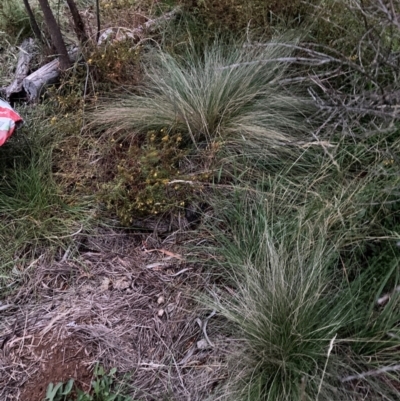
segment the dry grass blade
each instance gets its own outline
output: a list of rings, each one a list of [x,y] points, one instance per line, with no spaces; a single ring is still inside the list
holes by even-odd
[[[142,400],[173,396],[175,400],[202,400],[225,371],[221,349],[215,348],[198,349],[196,343],[204,336],[194,320],[203,313],[194,305],[190,294],[203,286],[204,282],[200,275],[188,269],[180,269],[182,262],[175,259],[168,268],[150,270],[145,268],[146,264],[161,257],[154,252],[150,253],[140,250],[141,242],[137,240],[137,248],[132,247],[132,239],[126,234],[124,239],[115,234],[107,240],[114,240],[115,246],[127,249],[128,243],[132,250],[131,255],[122,256],[112,252],[95,251],[94,244],[89,245],[93,250],[82,254],[77,260],[67,259],[50,265],[38,263],[23,291],[7,301],[15,307],[1,310],[0,336],[2,368],[0,375],[0,398],[10,400],[19,389],[27,386],[41,374],[41,369],[32,353],[38,345],[51,343],[55,346],[63,342],[76,341],[87,350],[86,365],[92,367],[97,361],[107,369],[116,367],[120,373],[135,373],[128,382]],[[214,344],[224,347],[222,336],[209,326],[206,334]],[[172,249],[167,252],[176,255],[176,250]],[[33,299],[28,293],[36,294]],[[165,252],[166,243],[161,250]]]

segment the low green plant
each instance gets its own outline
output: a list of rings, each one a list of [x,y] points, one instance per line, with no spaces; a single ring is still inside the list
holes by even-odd
[[[136,44],[131,40],[126,40],[114,43],[108,43],[102,46],[89,49],[86,55],[87,62],[95,81],[96,88],[105,91],[113,87],[129,82],[133,86],[138,84],[141,78],[140,63],[141,54],[143,50],[143,46]],[[124,34],[122,29],[122,35]]]
[[[114,367],[110,372],[106,373],[103,367],[97,365],[94,370],[95,379],[91,382],[91,389],[87,392],[74,388],[74,380],[70,379],[66,384],[60,383],[55,385],[52,383],[49,384],[46,392],[46,397],[43,401],[132,401],[132,397],[120,394],[119,390],[114,390],[115,384],[114,377],[117,371]]]
[[[161,215],[181,209],[189,202],[194,193],[201,187],[202,183],[210,180],[210,174],[202,172],[194,173],[189,176],[184,174],[182,165],[189,152],[187,145],[183,143],[183,135],[179,132],[172,132],[161,128],[161,132],[149,131],[144,138],[137,138],[133,140],[114,140],[113,157],[116,161],[112,172],[113,178],[102,185],[97,198],[105,204],[108,210],[116,214],[124,225],[131,225],[134,218],[155,215]]]
[[[0,31],[4,31],[7,34],[14,39],[22,39],[29,36],[33,34],[30,23],[29,17],[22,1],[3,0],[0,5]],[[33,8],[33,11],[38,15],[36,8]]]
[[[237,33],[249,28],[260,33],[264,33],[274,25],[278,21],[280,23],[284,22],[289,25],[296,26],[301,22],[309,7],[309,3],[313,3],[313,1],[304,2],[300,0],[283,0],[279,1],[271,0],[223,0],[216,2],[210,2],[199,0],[180,0],[179,3],[185,7],[200,20],[203,20],[205,26],[210,30],[228,31]]]
[[[64,195],[53,179],[53,148],[59,139],[52,131],[52,126],[45,106],[38,106],[34,111],[26,109],[20,112],[26,120],[25,125],[12,135],[9,141],[0,148],[0,245],[1,249],[0,266],[0,280],[2,289],[6,288],[11,274],[18,274],[24,271],[24,267],[39,257],[59,252],[63,247],[68,247],[76,232],[84,230],[90,226],[90,203],[86,200],[78,200]]]

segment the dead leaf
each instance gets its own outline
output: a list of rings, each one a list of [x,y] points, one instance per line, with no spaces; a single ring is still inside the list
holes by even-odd
[[[146,253],[155,252],[160,252],[171,257],[181,260],[183,260],[183,257],[180,255],[169,251],[164,249],[150,249],[152,250],[147,250],[143,251]]]

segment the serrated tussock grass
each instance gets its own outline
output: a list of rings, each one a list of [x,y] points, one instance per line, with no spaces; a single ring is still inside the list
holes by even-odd
[[[238,400],[360,400],[359,384],[375,400],[397,400],[399,380],[392,368],[398,366],[397,350],[400,344],[399,309],[400,297],[392,291],[398,286],[400,253],[395,244],[396,233],[379,240],[376,222],[368,232],[364,221],[357,211],[365,201],[365,192],[377,177],[355,178],[344,186],[337,185],[344,178],[328,166],[321,165],[321,170],[314,177],[310,175],[290,181],[288,176],[278,176],[256,189],[246,190],[242,187],[217,199],[213,209],[219,212],[209,226],[215,244],[205,251],[215,256],[212,260],[213,269],[220,272],[231,289],[229,293],[217,292],[206,303],[220,312],[227,320],[227,330],[235,332],[240,344],[230,357],[232,376],[221,390],[221,399]],[[380,251],[367,257],[361,257],[363,250],[371,243],[381,243]],[[391,294],[384,304],[376,303],[385,294]],[[368,210],[371,220],[381,212]],[[382,238],[385,231],[381,226]],[[319,185],[317,175],[321,178]]]
[[[126,129],[132,131],[142,131],[168,129],[184,132],[188,141],[192,140],[196,146],[219,137],[228,144],[234,144],[239,151],[244,147],[263,149],[264,154],[270,152],[272,145],[301,137],[307,132],[307,123],[304,117],[311,109],[311,105],[299,94],[287,92],[280,84],[281,77],[288,77],[290,64],[286,59],[290,54],[289,47],[279,45],[281,38],[277,39],[262,47],[245,46],[244,42],[223,41],[217,40],[211,45],[199,46],[189,43],[183,55],[172,55],[162,50],[151,52],[145,65],[146,73],[146,81],[140,94],[131,94],[117,100],[101,103],[92,116],[92,120],[102,129]]]

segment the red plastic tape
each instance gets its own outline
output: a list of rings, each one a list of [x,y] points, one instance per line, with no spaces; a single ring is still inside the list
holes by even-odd
[[[16,113],[8,103],[0,99],[0,147],[4,144],[14,132],[16,127],[16,124],[23,121],[21,117]]]

